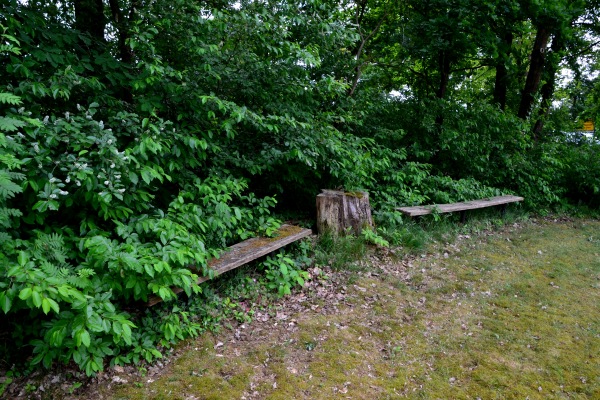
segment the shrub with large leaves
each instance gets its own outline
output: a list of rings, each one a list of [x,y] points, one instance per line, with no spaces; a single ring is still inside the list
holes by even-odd
[[[135,113],[113,109],[95,102],[88,105],[61,103],[60,98],[68,99],[87,78],[70,68],[49,75],[43,68],[30,64],[28,73],[44,84],[40,86],[28,80],[0,96],[0,248],[0,305],[18,346],[33,345],[33,362],[49,367],[53,361],[75,362],[89,374],[101,371],[107,356],[117,363],[159,357],[158,344],[167,345],[187,334],[197,334],[197,326],[187,320],[185,313],[178,309],[159,330],[153,331],[127,311],[155,295],[165,300],[175,299],[173,287],[180,287],[189,295],[200,291],[196,274],[210,275],[206,262],[229,244],[259,234],[269,234],[279,225],[269,214],[276,201],[271,197],[259,198],[246,192],[247,182],[224,171],[211,168],[205,161],[214,149],[194,132],[165,120],[152,113],[143,118]],[[12,35],[5,34],[6,48],[18,56],[20,42]],[[45,113],[47,97],[57,99],[57,104]],[[90,95],[103,86],[90,85],[85,90]],[[8,64],[15,69],[22,59],[12,58]]]

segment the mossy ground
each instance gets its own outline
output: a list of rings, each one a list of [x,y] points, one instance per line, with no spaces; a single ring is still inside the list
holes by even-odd
[[[121,399],[245,399],[334,398],[373,399],[398,398],[451,399],[596,399],[600,398],[600,222],[588,220],[541,220],[491,233],[460,237],[455,244],[438,243],[427,250],[427,255],[397,260],[381,257],[325,299],[303,293],[284,299],[284,304],[301,304],[302,313],[282,305],[276,317],[264,322],[257,321],[185,343],[183,354],[162,373],[151,378],[140,376],[126,384],[92,387],[88,396]]]

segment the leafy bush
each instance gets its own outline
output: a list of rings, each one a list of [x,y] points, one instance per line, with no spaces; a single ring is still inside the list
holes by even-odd
[[[396,206],[455,202],[498,195],[502,193],[513,193],[524,196],[528,205],[549,206],[557,204],[564,193],[564,188],[556,183],[556,178],[562,175],[562,163],[559,149],[551,143],[536,143],[531,136],[529,124],[513,115],[483,102],[476,102],[468,106],[447,100],[410,98],[401,100],[395,99],[375,103],[373,99],[364,99],[371,109],[357,130],[361,136],[374,139],[373,157],[379,165],[376,171],[370,170],[370,176],[378,177],[366,185],[374,194],[375,203],[388,211]]]
[[[600,145],[596,143],[584,142],[578,145],[568,143],[561,145],[557,153],[557,157],[560,161],[560,165],[561,174],[554,177],[556,186],[564,190],[564,195],[575,204],[584,204],[594,208],[600,205]]]
[[[282,296],[291,294],[291,289],[297,285],[300,286],[304,286],[305,280],[308,279],[308,272],[300,270],[293,259],[283,253],[278,253],[277,255],[268,257],[262,264],[265,269],[265,275],[267,283],[267,287],[278,292],[279,296]]]
[[[77,363],[88,375],[102,370],[107,356],[115,362],[150,360],[161,355],[156,346],[165,346],[197,332],[196,325],[188,323],[188,316],[174,308],[158,327],[125,311],[137,302],[143,302],[154,294],[167,301],[175,298],[172,288],[180,287],[189,295],[200,291],[189,265],[195,265],[200,274],[211,275],[206,262],[228,244],[259,234],[268,234],[278,227],[277,221],[269,216],[269,209],[275,205],[275,199],[244,194],[248,183],[221,170],[198,171],[205,163],[211,148],[205,140],[154,115],[143,118],[135,113],[111,110],[94,102],[87,107],[78,105],[59,114],[57,105],[47,116],[40,114],[38,97],[68,98],[82,77],[68,68],[60,80],[51,78],[44,90],[21,96],[8,92],[0,94],[0,220],[0,305],[7,318],[18,346],[32,345],[34,357],[30,363],[48,367],[55,361]],[[6,34],[2,37],[14,45],[7,49],[18,55],[18,40]]]
[[[203,275],[210,274],[206,261],[229,243],[272,230],[277,226],[267,210],[275,204],[272,198],[258,199],[252,195],[242,195],[247,183],[227,176],[189,179],[171,187],[181,189],[167,197],[160,191],[164,184],[176,181],[166,172],[190,166],[175,163],[174,149],[192,151],[195,138],[173,133],[166,137],[159,134],[161,128],[142,122],[140,130],[150,127],[133,146],[121,151],[116,145],[117,139],[112,130],[91,118],[96,108],[93,104],[83,115],[47,118],[48,122],[33,120],[22,126],[24,134],[5,139],[13,145],[12,155],[19,161],[11,164],[20,166],[20,175],[3,169],[3,176],[24,181],[21,187],[8,179],[2,182],[3,238],[3,255],[0,261],[0,303],[5,313],[17,313],[19,324],[30,318],[24,337],[41,337],[32,341],[36,356],[31,363],[42,363],[47,367],[55,360],[66,362],[72,359],[89,374],[102,370],[103,359],[135,346],[132,330],[136,327],[130,315],[118,310],[128,301],[146,301],[151,294],[166,300],[174,298],[172,287],[182,287],[188,295],[200,290],[196,283],[196,277],[187,266],[193,263]],[[117,118],[132,132],[137,116],[120,114]],[[173,330],[161,330],[166,340],[175,339]],[[194,164],[194,156],[181,159]],[[30,310],[26,318],[21,310]],[[142,357],[149,360],[151,352]],[[17,218],[22,215],[23,226]],[[185,316],[173,314],[176,319]],[[68,213],[59,214],[64,208]]]

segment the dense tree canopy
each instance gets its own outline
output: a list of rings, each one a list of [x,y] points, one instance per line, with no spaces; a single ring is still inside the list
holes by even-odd
[[[600,110],[599,5],[597,0],[365,0],[337,2],[326,0],[251,1],[125,0],[22,1],[4,0],[0,22],[0,306],[19,346],[34,348],[33,364],[74,361],[89,374],[102,370],[105,361],[124,362],[159,356],[158,348],[194,332],[184,313],[174,313],[153,331],[131,313],[128,304],[156,295],[167,301],[175,299],[172,287],[182,287],[188,294],[201,291],[188,265],[197,265],[199,274],[209,274],[206,261],[227,245],[277,227],[277,212],[310,212],[315,194],[324,186],[369,190],[380,222],[401,220],[393,211],[396,206],[466,200],[510,191],[525,196],[529,207],[541,208],[578,203],[600,205],[600,163],[598,142],[575,134],[584,121],[597,121]]]

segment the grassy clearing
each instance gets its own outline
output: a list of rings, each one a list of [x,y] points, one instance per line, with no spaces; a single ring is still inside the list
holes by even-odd
[[[372,265],[354,271],[352,280],[321,296],[318,288],[288,297],[267,321],[257,321],[188,342],[182,347],[182,355],[159,375],[130,377],[128,383],[92,387],[90,396],[121,399],[130,399],[323,398],[381,399],[402,397],[434,399],[487,399],[524,398],[535,399],[600,399],[600,221],[533,221],[495,233],[483,232],[477,235],[458,235],[455,243],[438,242],[416,257],[404,257],[398,260],[380,255],[372,260]]]

